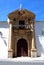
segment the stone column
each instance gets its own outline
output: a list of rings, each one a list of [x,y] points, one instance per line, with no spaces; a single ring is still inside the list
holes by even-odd
[[[31,51],[30,46],[31,48],[29,41],[28,44],[28,57],[31,57]]]
[[[17,57],[17,39],[15,37],[15,57]]]
[[[34,28],[33,26],[32,38],[32,44],[31,53],[31,57],[37,57],[37,51],[36,46],[35,37],[35,33]]]
[[[30,51],[29,48],[29,41],[28,43],[28,58],[29,56]]]
[[[13,54],[12,45],[12,24],[10,22],[9,33],[9,38],[8,42],[9,40],[8,47],[8,58],[12,58]]]

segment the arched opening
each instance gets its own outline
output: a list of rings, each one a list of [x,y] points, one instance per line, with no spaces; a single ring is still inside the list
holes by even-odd
[[[28,48],[27,41],[24,39],[19,39],[17,43],[17,57],[26,56],[28,56]]]

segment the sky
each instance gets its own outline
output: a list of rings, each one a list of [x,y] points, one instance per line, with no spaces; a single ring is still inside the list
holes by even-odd
[[[20,2],[22,4],[22,8],[25,9],[26,9],[34,13],[35,13],[36,17],[35,20],[40,21],[40,20],[44,21],[44,0],[0,0],[0,21],[7,21],[8,17],[8,15],[9,13],[14,11],[18,9],[20,9]]]

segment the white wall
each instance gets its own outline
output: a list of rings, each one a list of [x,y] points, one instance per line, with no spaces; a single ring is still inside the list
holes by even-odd
[[[42,21],[40,22],[36,22],[35,25],[35,30],[36,42],[37,49],[38,53],[37,52],[38,56],[44,56],[44,35],[42,34],[44,27],[44,22]]]
[[[0,59],[7,58],[8,56],[8,31],[9,27],[8,29],[8,24],[4,23],[0,23],[0,32],[2,33],[2,37],[0,33]]]

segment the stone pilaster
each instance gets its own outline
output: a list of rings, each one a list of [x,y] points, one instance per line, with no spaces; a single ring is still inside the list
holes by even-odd
[[[8,57],[11,58],[12,58],[13,54],[13,51],[11,45],[12,47],[12,24],[10,22],[9,33],[9,38],[8,42],[9,40],[8,47]]]
[[[33,29],[32,36],[32,44],[31,53],[31,57],[37,57],[37,51],[36,47],[35,36],[35,32]],[[34,27],[32,28],[34,29]]]

